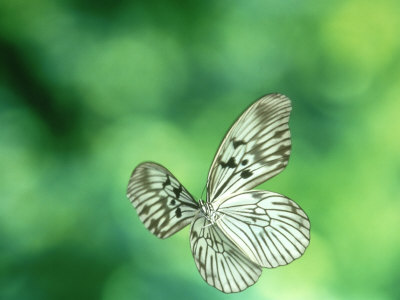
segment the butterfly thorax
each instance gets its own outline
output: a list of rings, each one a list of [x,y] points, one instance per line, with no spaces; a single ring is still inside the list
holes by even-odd
[[[212,224],[213,224],[220,218],[220,214],[215,210],[211,203],[200,200],[200,202],[199,200],[201,210],[206,219]]]

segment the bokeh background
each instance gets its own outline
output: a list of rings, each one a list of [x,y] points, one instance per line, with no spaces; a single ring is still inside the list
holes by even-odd
[[[39,0],[35,1],[2,0],[0,6],[0,299],[368,299],[400,299],[400,98],[400,5],[397,0],[367,1],[362,0],[324,1],[183,1]],[[196,198],[200,197],[211,161],[224,134],[234,120],[251,102],[270,91],[289,95],[293,103],[291,126],[293,147],[290,163],[285,171],[259,187],[287,195],[299,203],[308,214],[312,223],[311,243],[304,256],[288,266],[264,271],[256,285],[239,294],[226,295],[207,285],[197,271],[189,248],[189,227],[167,240],[159,240],[144,228],[125,195],[129,174],[138,163],[148,160],[157,161],[170,169]]]

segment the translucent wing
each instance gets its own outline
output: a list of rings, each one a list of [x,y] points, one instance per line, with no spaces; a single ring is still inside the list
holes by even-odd
[[[263,267],[271,268],[287,264],[298,258],[302,255],[309,244],[310,236],[310,223],[307,216],[301,208],[293,201],[279,194],[266,191],[248,191],[239,193],[233,196],[214,203],[213,204],[220,217],[217,221],[217,225],[228,238],[248,257],[254,262]]]
[[[207,186],[207,201],[212,201],[225,194],[231,194],[238,191],[251,189],[282,171],[288,163],[291,147],[290,134],[288,125],[291,108],[290,100],[286,96],[278,94],[271,94],[261,98],[248,108],[233,125],[226,135],[220,146],[209,171]]]
[[[195,218],[192,224],[191,229],[190,240],[191,248],[196,265],[203,279],[210,285],[225,293],[230,293],[242,291],[256,282],[261,274],[262,269],[251,261],[237,249],[237,248],[221,231],[216,225],[210,225],[206,218],[200,212]]]
[[[173,234],[191,222],[198,209],[198,205],[190,194],[168,170],[160,165],[149,162],[145,162],[136,167],[130,178],[127,191],[127,196],[135,208],[141,221],[143,222],[147,229],[160,238],[166,238]]]

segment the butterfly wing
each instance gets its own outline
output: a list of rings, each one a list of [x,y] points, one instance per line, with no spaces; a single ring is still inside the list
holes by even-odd
[[[217,221],[217,225],[221,230],[250,260],[263,267],[273,268],[278,266],[285,265],[300,257],[305,252],[310,240],[310,223],[306,214],[296,203],[282,195],[276,193],[265,191],[249,191],[238,193],[232,196],[213,203],[216,209],[222,216]]]
[[[256,186],[279,173],[283,170],[288,163],[291,147],[290,134],[288,125],[291,108],[291,102],[286,96],[278,94],[270,94],[261,98],[248,108],[233,125],[226,135],[222,142],[211,166],[208,177],[207,186],[207,201],[211,202],[217,198],[225,194],[231,194],[238,191],[248,190]]]
[[[206,218],[199,213],[193,221],[191,228],[190,241],[192,253],[197,267],[203,279],[210,285],[225,293],[239,292],[254,284],[258,279],[261,274],[262,269],[250,260],[238,250],[236,246],[226,237],[218,227],[214,225],[210,225]]]
[[[198,209],[198,205],[190,194],[168,170],[160,165],[150,162],[145,162],[136,167],[130,178],[127,191],[127,196],[135,208],[138,214],[140,219],[146,227],[150,231],[159,238],[166,238],[178,231],[192,221],[194,216]]]

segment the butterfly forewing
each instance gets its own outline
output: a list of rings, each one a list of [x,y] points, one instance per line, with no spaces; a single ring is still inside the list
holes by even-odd
[[[238,119],[227,133],[218,150],[210,169],[207,184],[207,201],[212,201],[219,197],[237,192],[237,191],[248,190],[267,180],[280,172],[284,169],[288,162],[291,147],[290,134],[288,125],[291,108],[290,100],[286,96],[278,94],[271,94],[261,98],[248,108]]]
[[[214,203],[215,209],[223,216],[218,219],[217,224],[224,234],[248,257],[254,262],[263,267],[271,268],[287,264],[298,258],[303,254],[309,243],[310,237],[310,223],[308,217],[304,212],[296,203],[282,195],[276,193],[265,191],[249,191],[238,193],[232,196]]]
[[[192,224],[191,229],[190,240],[191,248],[196,265],[203,279],[210,285],[226,293],[239,292],[254,284],[258,279],[261,273],[261,268],[246,257],[221,231],[217,226],[211,225],[204,216],[203,217],[201,211],[195,218]]]
[[[191,222],[198,209],[198,205],[190,194],[168,170],[160,165],[149,162],[145,162],[136,167],[131,176],[128,186],[127,195],[138,213],[140,219],[148,229],[159,238],[166,238],[173,234]]]

